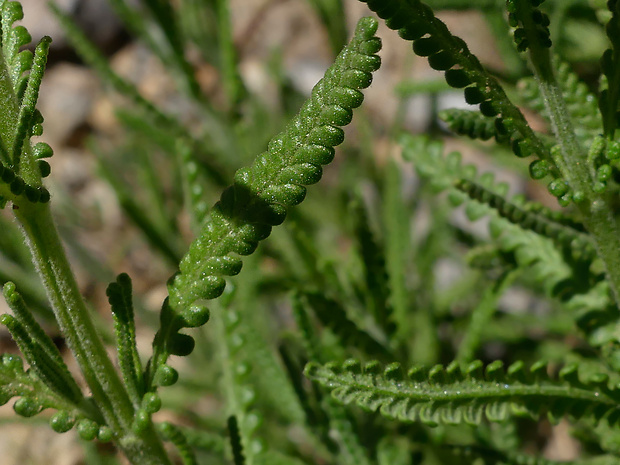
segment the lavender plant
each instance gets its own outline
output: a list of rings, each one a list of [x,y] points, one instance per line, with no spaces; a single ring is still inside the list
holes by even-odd
[[[530,443],[541,440],[532,424],[569,420],[583,453],[570,463],[614,463],[618,461],[619,369],[620,237],[618,219],[620,59],[620,2],[514,0],[485,2],[486,16],[512,66],[502,79],[485,68],[463,40],[453,35],[431,7],[467,9],[463,1],[369,0],[363,3],[446,78],[447,87],[463,90],[465,101],[477,110],[446,110],[438,113],[452,132],[495,144],[482,146],[504,161],[508,152],[530,161],[524,172],[545,184],[559,206],[555,210],[523,196],[508,196],[509,186],[463,162],[460,152],[447,153],[436,129],[422,136],[405,131],[398,119],[389,133],[404,158],[381,166],[370,147],[373,135],[363,134],[339,166],[339,181],[306,196],[306,186],[319,182],[357,109],[381,62],[377,19],[362,17],[349,41],[295,115],[289,115],[292,99],[278,66],[281,112],[267,111],[243,81],[232,36],[229,1],[110,1],[123,23],[167,66],[205,123],[198,131],[154,104],[114,71],[106,59],[66,14],[53,7],[78,53],[128,103],[116,113],[127,128],[126,144],[109,151],[93,140],[103,176],[116,192],[121,207],[157,256],[172,267],[149,355],[137,350],[139,302],[128,274],[122,272],[107,288],[117,360],[110,359],[102,339],[109,331],[99,326],[79,290],[50,210],[55,202],[41,180],[50,174],[51,147],[31,139],[42,135],[43,116],[35,108],[51,39],[45,37],[32,52],[21,49],[30,42],[18,2],[1,0],[0,203],[16,218],[14,223],[2,220],[0,272],[10,313],[1,318],[23,356],[4,355],[0,367],[0,402],[17,397],[13,410],[25,418],[53,409],[49,425],[60,434],[75,428],[81,440],[112,442],[132,464],[210,463],[273,464],[554,463]],[[600,52],[600,78],[584,84],[566,61],[565,35],[552,28],[582,18],[585,11],[592,27],[607,35],[609,49]],[[184,51],[195,46],[222,77],[224,98],[216,104],[205,97]],[[343,1],[314,0],[309,3],[324,22],[333,50],[344,43]],[[59,349],[37,321],[49,307],[82,375],[70,371]],[[463,206],[470,221],[489,217],[489,236],[480,237],[452,221],[446,205]],[[542,315],[516,306],[503,297],[515,288],[526,289],[533,303],[548,302]],[[438,283],[437,263],[447,259],[460,264],[462,277],[452,284]],[[283,128],[249,164],[243,147],[259,148],[265,124]],[[191,411],[196,399],[207,394],[217,397],[217,410],[204,415]],[[414,195],[404,195],[405,172],[412,164],[422,182]],[[178,211],[186,211],[195,239],[183,245]],[[534,130],[521,109],[537,111],[550,130]],[[163,407],[174,411],[181,422],[160,421],[156,415]],[[46,298],[32,282],[29,259],[41,280]],[[172,357],[190,357],[185,370]],[[17,236],[17,227],[28,246],[29,258]],[[217,190],[220,199],[208,208]],[[513,40],[500,39],[510,30]]]

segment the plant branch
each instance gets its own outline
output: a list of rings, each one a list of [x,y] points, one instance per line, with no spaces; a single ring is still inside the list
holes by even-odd
[[[515,0],[515,4],[526,35],[529,49],[529,55],[545,106],[551,122],[552,129],[560,147],[559,153],[554,160],[564,180],[572,190],[574,199],[583,200],[576,203],[584,219],[584,226],[592,234],[598,255],[604,263],[609,281],[617,304],[620,304],[620,241],[620,232],[610,207],[610,198],[605,192],[595,192],[594,187],[595,181],[592,176],[585,149],[580,145],[568,113],[561,89],[555,78],[548,48],[541,42],[532,14],[526,14],[533,9],[529,0]]]
[[[42,279],[62,333],[77,361],[108,426],[114,431],[120,446],[132,463],[166,465],[170,463],[158,437],[153,431],[144,432],[138,437],[131,432],[134,414],[132,404],[112,363],[107,354],[80,293],[55,227],[48,204],[32,204],[24,201],[21,205],[14,205],[15,214],[21,224],[38,271]]]

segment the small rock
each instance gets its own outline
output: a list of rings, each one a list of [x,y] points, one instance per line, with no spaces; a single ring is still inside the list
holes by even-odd
[[[107,0],[54,0],[61,10],[70,14],[78,24],[99,47],[106,48],[115,41],[123,29],[119,19],[114,14]],[[53,45],[52,52],[68,48],[68,43],[62,28],[48,6],[48,0],[21,0],[24,16],[22,23],[29,31],[33,39],[33,43],[37,43],[45,35],[52,37]]]
[[[47,71],[42,82],[38,104],[39,109],[45,118],[43,140],[54,147],[66,142],[76,130],[83,125],[91,110],[92,105],[100,85],[92,71],[82,66],[66,63],[60,63]]]
[[[83,462],[83,453],[77,441],[76,435],[73,431],[63,434],[55,433],[47,424],[41,425],[35,425],[33,421],[26,420],[25,422],[5,424],[0,427],[0,450],[2,450],[2,465],[42,464],[51,465],[77,465]],[[13,418],[15,414],[10,407],[15,401],[11,401],[1,408],[2,412],[0,416]]]
[[[145,98],[153,103],[165,113],[176,116],[180,119],[190,119],[194,112],[193,104],[189,99],[184,97],[184,89],[182,89],[180,80],[176,79],[174,71],[167,70],[165,65],[155,56],[151,52],[147,47],[140,43],[133,43],[120,50],[111,57],[110,62],[112,69],[122,77],[135,85],[138,92]]]

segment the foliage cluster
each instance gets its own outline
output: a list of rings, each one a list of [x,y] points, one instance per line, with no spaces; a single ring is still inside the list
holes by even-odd
[[[374,16],[360,19],[348,44],[343,0],[309,0],[324,27],[336,59],[301,107],[276,52],[270,68],[279,93],[279,107],[270,109],[244,82],[233,38],[229,0],[109,0],[125,27],[144,43],[174,77],[195,118],[175,117],[144,97],[132,83],[119,75],[69,16],[51,4],[79,55],[123,101],[115,113],[127,131],[112,144],[93,137],[89,143],[127,218],[171,275],[157,321],[148,314],[127,273],[116,276],[75,243],[76,223],[57,228],[49,205],[68,212],[74,207],[60,189],[52,197],[42,180],[50,174],[51,146],[35,139],[43,135],[43,118],[36,105],[51,40],[45,37],[31,52],[19,2],[0,0],[0,205],[0,277],[11,313],[0,317],[22,355],[2,355],[0,367],[0,403],[13,399],[16,414],[31,418],[50,408],[49,424],[58,434],[74,429],[84,442],[89,463],[116,463],[117,458],[97,453],[90,441],[113,442],[132,464],[210,463],[265,464],[413,465],[418,463],[551,464],[541,443],[550,424],[566,421],[581,452],[571,463],[618,463],[620,459],[620,141],[620,3],[616,0],[484,0],[474,5],[461,0],[365,0]],[[381,40],[375,35],[381,20],[446,80],[428,83],[403,82],[396,90],[402,100],[396,118],[382,131],[362,103],[380,63]],[[505,61],[502,69],[489,70],[436,15],[442,9],[480,9]],[[471,138],[458,146],[488,153],[496,165],[545,184],[554,202],[550,206],[510,192],[509,185],[463,161],[460,151],[446,151],[447,131]],[[448,109],[433,115],[444,121],[421,136],[408,131],[402,114],[415,93],[461,91],[470,109]],[[111,332],[81,295],[59,234],[77,259],[105,282],[114,327]],[[360,142],[342,146],[336,179],[306,196],[306,187],[320,181],[359,106],[355,130]],[[223,98],[209,99],[200,87],[190,49],[219,73]],[[55,321],[82,374],[71,373],[56,343],[41,326]],[[481,234],[451,213],[461,207],[470,221],[488,218],[488,234]],[[151,353],[140,353],[136,339],[143,326],[154,333]],[[380,137],[400,154],[382,163],[376,153]],[[211,412],[195,412],[196,402],[208,395],[217,400]],[[194,239],[185,244],[182,224],[188,217]],[[179,421],[160,421],[160,409],[171,410]],[[115,345],[116,361],[109,357],[104,341]],[[457,270],[458,277],[446,280],[441,269]],[[418,173],[413,189],[411,167]]]

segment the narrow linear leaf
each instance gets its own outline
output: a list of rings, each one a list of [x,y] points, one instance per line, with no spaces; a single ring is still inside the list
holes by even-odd
[[[510,286],[518,275],[519,271],[511,270],[502,274],[498,280],[486,289],[482,296],[481,300],[471,313],[470,321],[465,333],[464,337],[459,346],[456,359],[462,362],[468,362],[473,360],[475,352],[478,348],[482,332],[488,324],[496,310],[499,300],[502,295]]]
[[[530,230],[542,236],[552,240],[560,247],[571,249],[584,260],[593,260],[596,252],[589,236],[583,232],[574,229],[567,225],[559,223],[534,211],[524,209],[507,200],[474,181],[463,179],[456,182],[455,187],[464,192],[471,198],[488,205],[496,211],[498,215],[526,230]]]
[[[311,425],[322,442],[337,455],[338,463],[345,465],[370,464],[369,458],[356,434],[356,430],[354,422],[347,414],[343,407],[330,398],[322,398],[318,403],[320,407],[317,414],[308,417],[318,420]],[[306,308],[308,304],[306,300],[298,295],[293,295],[293,309],[295,320],[302,334],[302,339],[309,359],[314,362],[320,362],[324,357],[321,344],[312,326]]]
[[[508,184],[495,182],[494,175],[490,172],[478,175],[476,166],[470,164],[462,165],[460,152],[452,152],[444,156],[441,143],[431,143],[425,138],[417,138],[404,134],[401,140],[404,148],[403,157],[415,163],[415,167],[419,174],[430,181],[431,185],[437,193],[449,189],[449,201],[456,206],[466,202],[466,213],[470,220],[474,221],[494,211],[501,217],[525,230],[531,231],[539,235],[550,239],[561,248],[566,248],[584,260],[593,260],[595,253],[594,247],[582,224],[561,212],[554,212],[535,202],[525,202],[521,196],[514,196],[511,200],[507,200]],[[500,236],[501,228],[491,231],[492,236]],[[466,201],[467,197],[476,201],[475,204]],[[544,167],[535,166],[534,170],[544,170]]]
[[[238,429],[237,422],[236,418],[233,416],[229,417],[227,422],[230,440],[231,447],[233,454],[234,465],[246,465],[245,457],[244,456]]]
[[[309,292],[302,294],[321,323],[332,330],[344,345],[354,348],[358,348],[371,356],[385,358],[389,355],[385,347],[348,317],[346,311],[340,303],[323,295],[321,292]]]
[[[353,202],[351,207],[355,230],[355,235],[364,271],[364,284],[362,292],[366,295],[366,307],[379,327],[388,335],[394,332],[395,326],[391,319],[392,310],[388,302],[388,276],[385,263],[383,247],[378,242],[370,226],[367,210],[362,198],[358,197]]]
[[[406,422],[420,421],[428,425],[467,423],[477,425],[486,417],[489,421],[503,421],[510,415],[538,417],[544,411],[555,421],[566,414],[577,419],[583,418],[595,422],[605,421],[615,425],[620,419],[620,411],[617,407],[620,391],[615,387],[610,387],[606,376],[592,376],[585,380],[579,379],[576,364],[566,366],[560,373],[560,380],[552,380],[546,374],[546,363],[536,363],[527,371],[522,362],[515,362],[506,371],[498,360],[485,367],[479,361],[463,366],[453,363],[446,367],[440,365],[430,368],[414,367],[406,373],[395,362],[382,370],[377,363],[371,362],[362,367],[359,362],[348,361],[343,364],[333,363],[322,365],[315,363],[308,364],[305,370],[306,376],[332,391],[332,395],[343,404],[355,404],[367,411],[379,411],[383,416]]]
[[[230,438],[236,464],[238,459],[248,465],[257,465],[267,448],[264,440],[262,424],[266,421],[263,413],[258,407],[257,403],[258,397],[257,387],[252,381],[252,372],[255,368],[251,363],[251,358],[247,354],[248,336],[244,331],[245,321],[242,320],[240,313],[227,304],[234,302],[233,297],[236,293],[234,291],[226,296],[225,302],[221,302],[218,306],[218,317],[215,321],[220,353],[222,376],[222,386],[225,396]]]
[[[496,118],[486,116],[477,111],[458,109],[448,109],[440,112],[439,117],[447,124],[450,129],[457,134],[467,136],[472,139],[477,139],[485,141],[494,138],[497,143],[506,144],[510,144],[510,139],[507,134],[495,125]]]
[[[16,292],[15,285],[9,282],[4,287],[4,296],[15,316],[3,315],[1,321],[8,329],[28,362],[39,377],[48,387],[67,400],[77,406],[83,402],[84,398],[79,387],[70,373],[57,347],[37,322],[29,311],[20,295]]]
[[[385,256],[388,279],[389,303],[393,311],[393,319],[398,337],[402,340],[408,337],[410,326],[410,300],[406,281],[411,250],[410,229],[410,211],[403,198],[401,174],[401,170],[395,161],[391,161],[386,170],[385,177],[385,187],[383,207],[383,215],[385,227]]]
[[[611,43],[611,47],[604,52],[600,60],[602,71],[606,78],[607,84],[607,88],[602,90],[599,100],[599,105],[602,115],[605,134],[610,140],[613,140],[616,128],[620,125],[620,121],[618,105],[620,98],[620,3],[616,0],[608,0],[607,5],[612,15],[605,28],[608,37]]]
[[[482,115],[489,117],[496,117],[496,127],[510,140],[514,153],[520,157],[535,156],[553,163],[549,151],[530,127],[521,112],[510,100],[497,80],[486,71],[476,56],[472,54],[463,40],[451,34],[446,25],[434,15],[433,10],[427,5],[419,0],[362,0],[385,21],[388,27],[399,32],[402,39],[413,42],[413,50],[416,55],[427,57],[431,67],[443,72],[447,83],[453,88],[464,88],[466,100],[472,104],[478,104]]]
[[[18,170],[29,184],[40,183],[41,174],[37,166],[32,166],[34,160],[28,160],[25,165],[24,169],[19,169],[21,161],[23,157],[22,150],[26,141],[29,139],[40,88],[44,73],[51,42],[51,38],[45,37],[36,45],[32,67],[28,78],[27,85],[21,104],[19,112],[19,117],[13,145],[13,163],[14,169]],[[37,170],[33,173],[33,169]]]
[[[186,436],[180,428],[169,422],[165,422],[158,425],[158,429],[164,437],[164,439],[174,444],[181,457],[183,465],[197,465],[197,461],[194,453],[188,443]]]
[[[374,35],[379,24],[373,18],[363,18],[359,23],[351,43],[346,47],[316,86],[310,98],[284,132],[272,140],[267,151],[259,156],[252,166],[241,169],[236,173],[234,184],[224,191],[219,201],[214,207],[199,236],[192,244],[180,264],[180,271],[168,283],[169,296],[167,315],[162,315],[162,325],[156,336],[153,355],[147,378],[152,380],[169,355],[170,342],[178,338],[178,329],[186,327],[195,306],[205,300],[217,298],[223,293],[226,283],[224,277],[238,274],[242,266],[241,256],[253,253],[259,242],[269,236],[272,227],[284,221],[288,207],[299,204],[305,197],[306,185],[318,182],[322,175],[322,165],[331,162],[335,153],[334,147],[343,141],[344,133],[340,127],[351,122],[352,109],[362,104],[363,94],[358,90],[367,87],[372,83],[372,74],[380,65],[380,58],[375,54],[381,49],[381,41]]]
[[[109,284],[106,292],[113,315],[117,352],[121,373],[126,387],[134,404],[138,405],[144,394],[144,387],[142,379],[142,370],[140,358],[137,350],[135,322],[132,298],[132,281],[126,273],[118,275],[116,282]]]
[[[358,89],[367,87],[372,81],[371,72],[378,68],[381,59],[374,54],[380,49],[380,40],[374,36],[377,26],[376,21],[366,17],[359,24],[352,42],[339,56],[313,91],[311,99],[305,103],[299,114],[283,133],[273,139],[267,152],[259,156],[252,166],[238,171],[235,176],[235,183],[222,194],[200,236],[192,245],[180,265],[180,270],[169,286],[171,307],[181,311],[197,299],[208,299],[216,297],[222,293],[225,283],[221,275],[238,274],[240,261],[232,255],[248,255],[254,251],[258,242],[269,235],[272,226],[282,223],[286,215],[286,208],[304,201],[306,190],[304,185],[318,182],[322,174],[321,165],[332,161],[335,147],[343,141],[344,133],[339,127],[350,123],[353,108],[361,104],[363,96]]]

